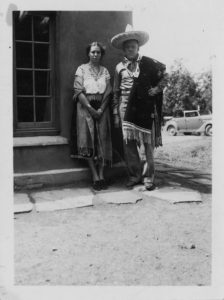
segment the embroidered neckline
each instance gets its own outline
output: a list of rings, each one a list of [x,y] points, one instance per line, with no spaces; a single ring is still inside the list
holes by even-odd
[[[91,75],[96,81],[101,77],[102,71],[103,68],[99,65],[99,70],[97,74],[94,69],[91,65],[92,64],[88,63],[88,67]]]

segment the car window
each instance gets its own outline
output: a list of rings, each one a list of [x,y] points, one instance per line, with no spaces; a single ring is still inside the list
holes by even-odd
[[[185,117],[194,117],[198,116],[198,113],[196,112],[186,112],[185,115]]]
[[[183,111],[179,110],[177,111],[175,111],[174,116],[174,117],[179,118],[179,117],[183,117],[184,115]]]

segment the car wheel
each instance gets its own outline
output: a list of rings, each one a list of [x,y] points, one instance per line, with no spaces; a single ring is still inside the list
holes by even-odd
[[[212,125],[207,125],[205,129],[205,135],[210,136],[212,136]]]
[[[169,126],[167,129],[168,134],[171,136],[175,136],[177,133],[176,128],[173,126]]]

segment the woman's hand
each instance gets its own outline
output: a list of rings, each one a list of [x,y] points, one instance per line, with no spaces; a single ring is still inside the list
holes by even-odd
[[[97,111],[93,108],[90,106],[88,106],[88,110],[93,119],[98,120],[99,120],[102,114],[102,113],[97,110]]]
[[[100,119],[103,114],[103,111],[100,107],[97,111],[98,115],[99,113],[99,117]]]

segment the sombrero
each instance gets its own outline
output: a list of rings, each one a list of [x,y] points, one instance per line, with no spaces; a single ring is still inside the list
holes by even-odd
[[[123,45],[123,43],[129,40],[137,40],[140,46],[144,45],[149,39],[149,35],[147,32],[143,31],[137,31],[133,30],[132,26],[128,24],[126,27],[126,28],[125,32],[115,35],[111,40],[111,45],[118,49],[122,49]]]

